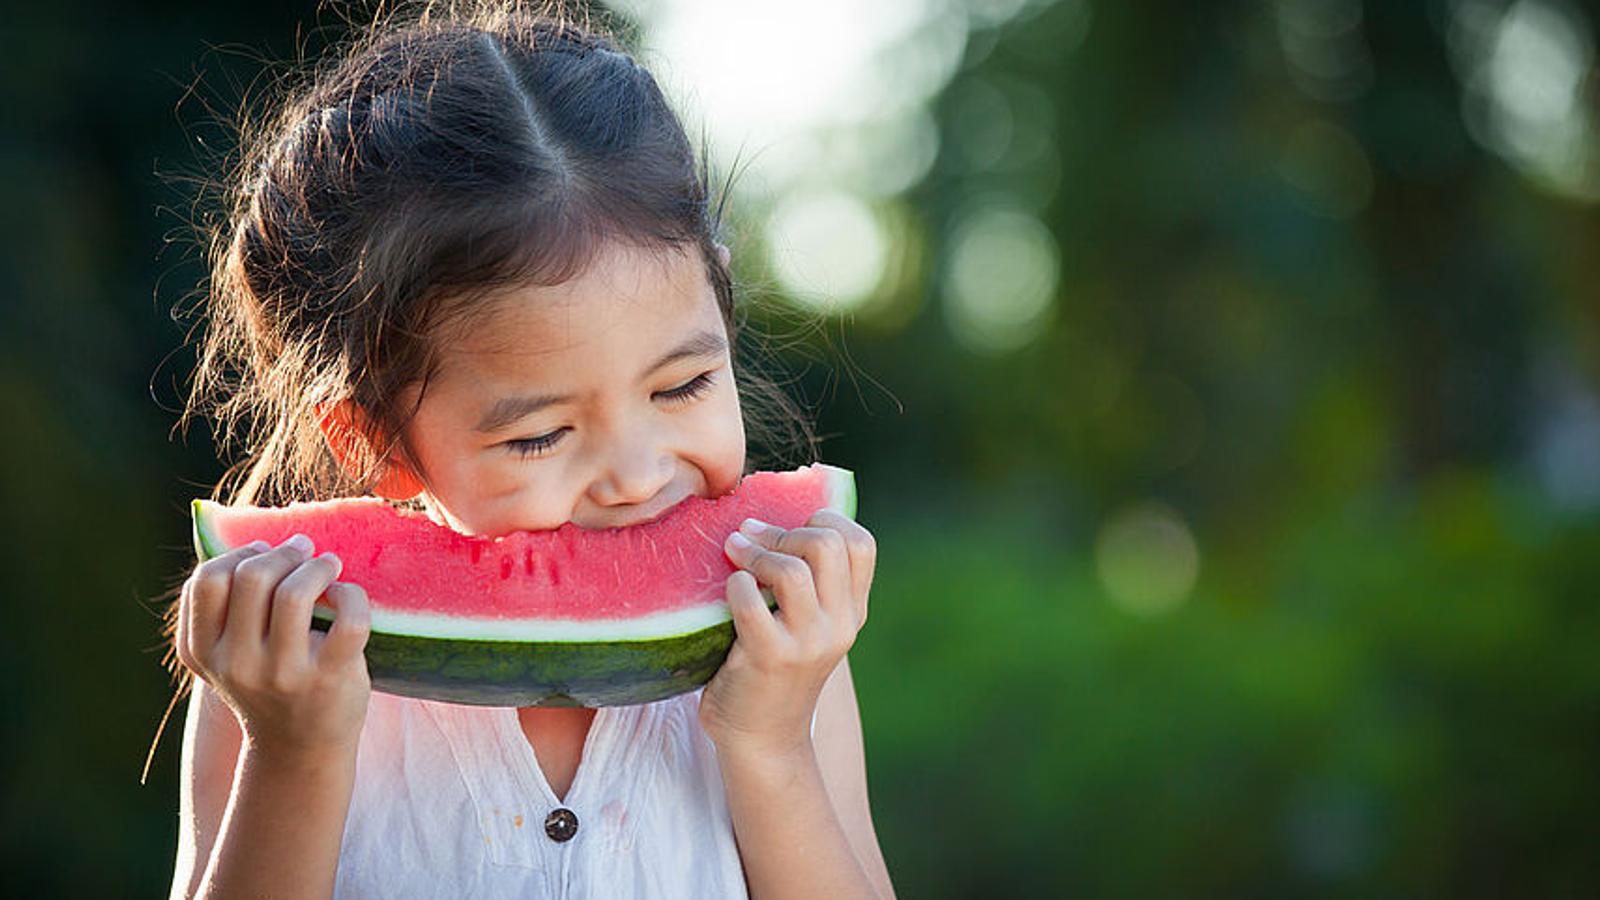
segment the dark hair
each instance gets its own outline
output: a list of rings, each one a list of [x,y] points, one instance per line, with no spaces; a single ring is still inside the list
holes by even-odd
[[[473,301],[499,288],[520,284],[557,285],[582,271],[603,243],[616,239],[653,251],[690,250],[702,260],[733,344],[735,371],[753,440],[780,453],[802,450],[813,462],[816,440],[807,420],[773,382],[741,365],[733,277],[718,253],[721,207],[709,204],[709,163],[701,163],[653,77],[592,23],[500,4],[481,4],[437,18],[427,9],[404,21],[376,21],[335,63],[282,103],[261,132],[246,140],[226,220],[213,236],[207,325],[184,419],[207,412],[216,419],[220,448],[245,451],[214,491],[219,500],[274,503],[364,493],[390,453],[406,454],[400,387],[432,377],[440,337],[473,322]],[[366,473],[352,478],[334,460],[316,422],[322,403],[351,398],[372,423]]]
[[[616,240],[654,251],[692,250],[702,261],[726,324],[751,441],[793,465],[815,460],[816,438],[808,421],[777,384],[743,364],[732,276],[717,250],[722,205],[708,202],[709,163],[696,164],[696,155],[655,80],[586,15],[577,23],[561,11],[491,3],[393,13],[370,24],[252,129],[243,128],[238,165],[210,240],[211,280],[204,294],[205,330],[180,427],[199,414],[216,419],[219,452],[244,451],[212,492],[224,501],[263,504],[364,493],[390,453],[406,454],[400,388],[433,375],[439,339],[473,320],[473,300],[515,284],[558,284],[581,272],[605,241]],[[324,403],[352,399],[370,421],[366,473],[346,474],[328,448],[316,421]]]

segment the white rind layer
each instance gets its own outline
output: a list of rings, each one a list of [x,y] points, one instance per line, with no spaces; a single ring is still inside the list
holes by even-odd
[[[828,473],[826,502],[829,508],[854,520],[857,509],[857,491],[853,471],[819,463]]]
[[[731,614],[725,600],[719,600],[684,609],[619,620],[557,620],[468,618],[371,609],[371,631],[409,637],[490,641],[575,643],[660,640],[692,633],[730,621]],[[319,607],[315,613],[320,619],[332,619],[332,612]]]

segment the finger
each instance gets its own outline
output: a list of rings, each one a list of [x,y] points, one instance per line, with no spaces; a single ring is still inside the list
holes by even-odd
[[[841,533],[845,540],[850,563],[852,594],[858,605],[858,621],[865,622],[869,593],[874,576],[877,553],[876,539],[863,525],[836,511],[825,509],[814,514],[808,524],[833,528]]]
[[[335,554],[325,553],[303,562],[280,581],[272,597],[265,637],[269,653],[283,662],[291,664],[305,664],[309,662],[312,609],[316,601],[336,578],[342,569],[342,563]]]
[[[203,666],[212,649],[220,639],[228,616],[228,600],[235,570],[241,563],[266,551],[270,545],[256,541],[200,563],[185,584],[186,604],[180,611],[180,625],[185,635],[185,645],[193,660]]]
[[[345,582],[334,582],[327,587],[325,593],[335,610],[335,620],[315,651],[315,665],[325,669],[337,669],[362,654],[369,637],[371,620],[370,603],[365,591],[360,586]]]
[[[230,570],[244,559],[271,549],[271,545],[267,542],[262,540],[256,540],[230,549],[222,553],[200,560],[199,565],[214,562],[225,563]]]
[[[190,652],[188,641],[189,622],[192,605],[190,580],[186,579],[180,588],[180,593],[177,600],[178,606],[174,619],[173,650],[181,665],[193,672],[197,672],[196,664]]]
[[[742,533],[734,532],[726,539],[725,548],[731,561],[754,576],[758,582],[773,589],[779,608],[777,618],[790,633],[804,632],[814,627],[822,613],[809,564],[799,557],[765,548],[754,543]]]
[[[244,560],[234,570],[229,594],[227,618],[219,642],[221,649],[237,660],[241,654],[257,653],[263,648],[272,597],[280,581],[310,556],[311,541],[303,535],[297,534],[275,548]]]
[[[809,526],[786,530],[754,519],[746,519],[739,530],[764,548],[802,558],[810,568],[820,608],[831,616],[839,616],[856,611],[850,568],[850,560],[843,535],[831,528]]]
[[[786,639],[782,627],[775,618],[753,575],[749,571],[739,570],[730,575],[725,584],[725,591],[735,629],[737,639],[745,642],[751,649],[759,652],[764,648],[773,646]]]

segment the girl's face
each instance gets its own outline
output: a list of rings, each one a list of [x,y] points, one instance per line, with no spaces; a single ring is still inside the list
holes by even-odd
[[[630,525],[653,519],[689,496],[716,497],[735,487],[744,469],[745,437],[726,330],[699,255],[686,251],[662,257],[610,241],[583,274],[557,287],[525,286],[496,297],[482,324],[464,339],[442,348],[441,365],[406,433],[428,487],[423,497],[436,516],[460,532],[493,536],[519,529],[550,529],[569,522],[591,529]],[[409,406],[416,394],[400,398]]]

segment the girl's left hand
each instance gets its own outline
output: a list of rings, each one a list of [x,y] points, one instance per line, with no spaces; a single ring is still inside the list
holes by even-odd
[[[726,591],[737,636],[723,665],[702,692],[699,715],[703,727],[722,751],[735,750],[783,756],[809,748],[811,722],[822,687],[848,651],[865,621],[876,555],[875,539],[862,525],[829,509],[815,513],[803,527],[789,530],[750,519],[724,543],[728,558],[740,569],[727,578]],[[770,587],[780,608],[769,611],[759,586]]]

